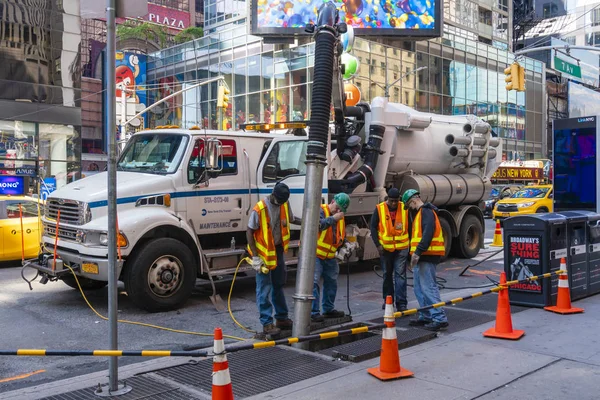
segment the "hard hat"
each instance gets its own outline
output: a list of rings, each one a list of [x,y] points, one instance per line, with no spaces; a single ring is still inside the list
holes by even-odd
[[[417,190],[413,189],[409,189],[405,191],[402,197],[402,201],[405,205],[413,196],[418,195],[421,193]]]
[[[341,208],[342,212],[346,212],[348,207],[350,203],[350,199],[348,195],[345,193],[339,193],[334,196],[334,200],[337,205]]]

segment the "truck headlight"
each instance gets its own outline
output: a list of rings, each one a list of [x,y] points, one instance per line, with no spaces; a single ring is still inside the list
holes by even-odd
[[[128,243],[128,242],[125,235],[121,233],[118,233],[117,240],[117,246],[123,248],[123,247],[127,247]],[[108,234],[106,233],[102,233],[101,235],[100,233],[100,237],[99,241],[101,245],[106,246],[108,245]]]
[[[521,203],[517,204],[517,207],[520,208],[524,208],[529,207],[535,204],[535,202],[527,202],[525,203]]]

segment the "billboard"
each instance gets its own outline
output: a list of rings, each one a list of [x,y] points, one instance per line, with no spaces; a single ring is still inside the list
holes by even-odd
[[[0,176],[0,195],[21,195],[25,193],[24,177],[14,176]]]
[[[115,74],[116,80],[116,92],[117,118],[120,118],[120,113],[123,112],[122,107],[122,93],[125,89],[125,94],[127,102],[127,120],[138,112],[146,108],[147,102],[146,87],[146,80],[147,56],[128,52],[116,52],[116,70]],[[140,120],[140,124],[144,124],[143,117]]]
[[[333,0],[340,13],[340,22],[345,22],[353,27],[356,35],[367,36],[437,37],[441,36],[442,19],[441,0],[402,0],[398,1],[382,0],[378,1],[364,0]],[[304,29],[307,24],[316,23],[318,10],[326,0],[308,0],[304,2],[252,0],[251,6],[252,28],[252,35],[296,35],[305,34]]]

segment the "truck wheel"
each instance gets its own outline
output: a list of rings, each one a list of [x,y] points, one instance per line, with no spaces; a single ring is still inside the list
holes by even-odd
[[[78,276],[77,278],[82,289],[85,290],[98,290],[103,288],[109,283],[107,282],[94,280],[87,278]],[[75,278],[71,275],[65,276],[60,279],[67,285],[72,288],[79,290]]]
[[[177,240],[169,238],[160,238],[148,242],[141,247],[130,260],[131,264],[127,264],[125,268],[124,281],[127,293],[135,305],[150,312],[166,311],[176,309],[183,305],[190,296],[195,285],[196,277],[196,270],[193,255],[187,246]]]
[[[450,226],[450,224],[443,218],[439,218],[440,223],[443,234],[444,240],[445,250],[445,254],[442,258],[442,261],[443,260],[447,259],[450,253],[452,246],[453,241],[452,232]]]
[[[479,252],[484,240],[483,229],[481,222],[475,215],[466,215],[463,219],[459,231],[459,237],[454,241],[455,247],[454,245],[455,254],[459,257],[469,259],[475,257]]]

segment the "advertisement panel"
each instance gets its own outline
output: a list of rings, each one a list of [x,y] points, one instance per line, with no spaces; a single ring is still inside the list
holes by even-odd
[[[120,115],[123,111],[122,102],[122,94],[125,90],[127,104],[126,110],[127,114],[127,119],[134,116],[137,112],[142,110],[146,107],[147,101],[146,89],[147,65],[147,56],[128,52],[116,52],[116,90],[117,118],[120,119]],[[140,125],[144,122],[141,116]]]
[[[14,176],[0,176],[0,195],[21,195],[25,193],[24,177]]]
[[[544,178],[543,168],[525,167],[506,167],[500,166],[493,175],[491,179],[494,180],[540,180]]]
[[[171,29],[182,30],[189,27],[191,19],[189,13],[149,3],[148,4],[148,8],[149,14],[145,18],[150,22],[166,26]]]
[[[413,0],[393,1],[335,0],[334,2],[340,13],[340,21],[353,26],[356,35],[363,36],[399,36],[420,38],[441,36],[442,19],[441,0]],[[307,0],[303,2],[252,0],[251,6],[252,26],[252,34],[261,36],[272,35],[297,35],[306,34],[304,30],[306,25],[310,23],[316,23],[318,10],[325,1],[321,0]]]
[[[541,257],[540,253],[541,249],[541,237],[536,235],[509,235],[507,243],[508,249],[510,272],[509,280],[522,280],[542,274]],[[542,293],[541,280],[537,280],[510,286],[510,290],[529,292]]]

